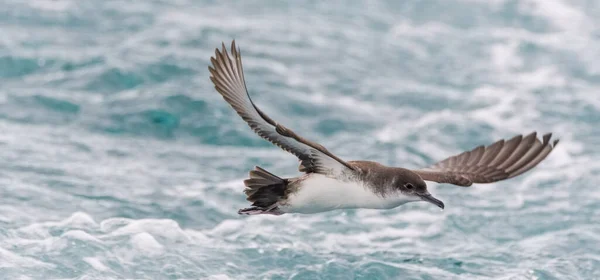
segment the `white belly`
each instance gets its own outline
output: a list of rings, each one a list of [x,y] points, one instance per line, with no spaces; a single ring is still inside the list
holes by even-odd
[[[307,179],[303,180],[297,192],[290,194],[285,205],[281,205],[280,209],[288,213],[315,213],[339,209],[361,208],[378,209],[386,209],[393,208],[408,202],[416,200],[400,195],[393,195],[383,198],[377,195],[364,185],[356,182],[344,182],[324,176],[320,174],[312,174]]]

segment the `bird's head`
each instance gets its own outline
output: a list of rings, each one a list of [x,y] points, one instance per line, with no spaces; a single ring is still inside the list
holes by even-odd
[[[396,190],[400,192],[401,194],[410,198],[414,201],[425,201],[434,204],[444,210],[444,203],[431,195],[427,189],[427,185],[423,179],[417,174],[407,169],[403,169],[402,172],[398,172],[394,181]]]

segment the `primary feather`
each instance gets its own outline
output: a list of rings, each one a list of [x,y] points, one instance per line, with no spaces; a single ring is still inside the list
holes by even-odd
[[[486,147],[480,146],[474,149],[445,159],[436,163],[429,167],[413,171],[421,176],[424,180],[433,181],[440,183],[448,183],[463,186],[470,186],[474,183],[488,183],[495,182],[517,176],[531,169],[542,161],[552,150],[558,144],[558,140],[551,142],[551,134],[547,134],[543,136],[541,142],[536,136],[536,131],[524,137],[520,134],[507,141],[503,140],[498,141]]]

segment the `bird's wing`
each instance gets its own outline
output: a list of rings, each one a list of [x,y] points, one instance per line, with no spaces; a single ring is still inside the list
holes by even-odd
[[[319,144],[308,140],[298,135],[291,130],[276,122],[260,110],[252,101],[247,91],[242,65],[240,50],[236,48],[234,40],[231,45],[231,58],[223,43],[222,50],[216,49],[215,56],[210,58],[213,67],[209,66],[210,78],[216,89],[238,114],[250,127],[258,135],[286,151],[291,153],[300,159],[300,171],[308,173],[318,173],[335,176],[353,168],[347,163],[334,155]]]
[[[541,162],[553,149],[558,144],[558,140],[555,140],[550,144],[551,134],[547,134],[543,136],[541,141],[536,137],[536,133],[534,132],[524,137],[519,135],[507,141],[503,140],[498,141],[486,147],[480,146],[474,149],[448,158],[436,163],[430,167],[413,171],[418,174],[425,180],[452,184],[462,186],[470,186],[474,183],[491,183],[517,176],[531,169]]]

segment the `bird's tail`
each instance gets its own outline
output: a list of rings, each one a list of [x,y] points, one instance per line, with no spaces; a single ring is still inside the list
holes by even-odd
[[[246,187],[244,192],[247,196],[248,201],[252,202],[252,207],[238,210],[238,214],[243,215],[271,214],[278,215],[283,214],[278,208],[278,202],[285,194],[288,181],[277,176],[257,166],[249,172],[249,179],[243,180]]]

